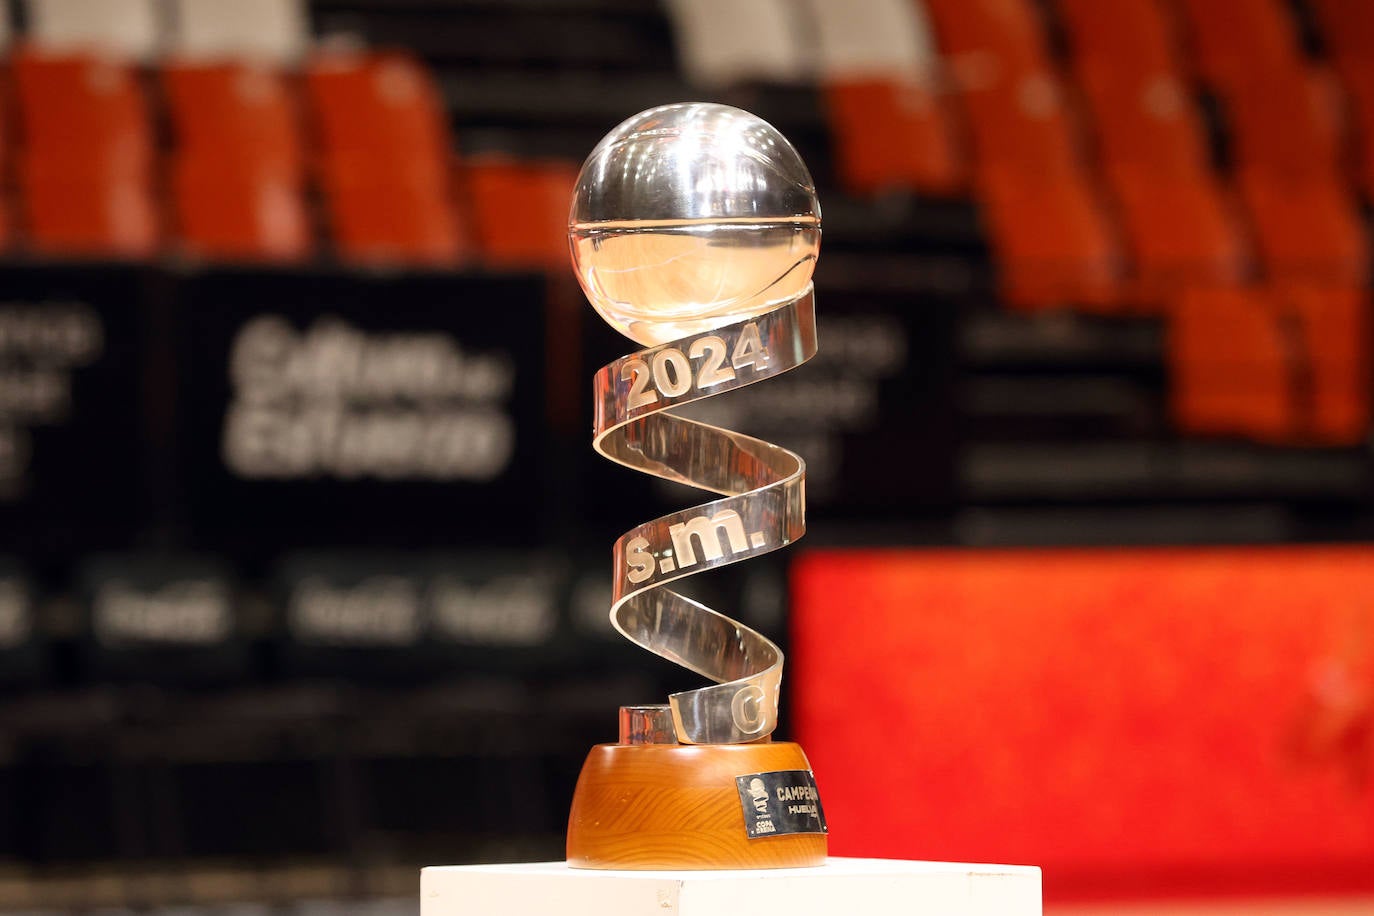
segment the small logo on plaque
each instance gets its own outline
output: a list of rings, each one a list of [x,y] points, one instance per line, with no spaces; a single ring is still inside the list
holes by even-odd
[[[808,770],[786,770],[745,775],[735,778],[743,811],[746,830],[750,838],[803,833],[817,833],[824,834],[828,832],[813,773]]]

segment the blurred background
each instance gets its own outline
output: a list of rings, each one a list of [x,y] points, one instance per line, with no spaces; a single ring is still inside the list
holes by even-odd
[[[1041,864],[1048,912],[1374,913],[1374,472],[1370,436],[1370,204],[1374,197],[1374,3],[1344,0],[0,0],[0,912],[417,913],[419,865],[560,858],[571,787],[589,745],[614,740],[617,705],[655,701],[695,680],[614,636],[607,622],[611,541],[630,526],[697,499],[596,458],[589,445],[591,373],[634,347],[597,320],[572,279],[564,231],[577,165],[606,131],[641,108],[699,98],[744,106],[781,128],[810,165],[825,211],[817,287],[822,352],[809,366],[711,405],[719,422],[794,447],[808,459],[811,532],[796,548],[694,581],[688,590],[790,646],[783,732],[801,740],[817,772],[836,854]]]

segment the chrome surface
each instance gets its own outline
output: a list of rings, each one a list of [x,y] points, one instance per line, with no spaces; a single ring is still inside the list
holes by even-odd
[[[678,744],[671,708],[665,704],[636,706],[621,706],[619,713],[619,743],[623,745],[658,744]]]
[[[633,221],[820,219],[812,178],[793,146],[774,127],[751,113],[725,105],[709,103],[684,103],[651,108],[624,121],[604,137],[589,155],[578,178],[569,224]]]
[[[737,562],[786,546],[804,534],[804,461],[793,452],[756,438],[674,415],[668,408],[724,393],[778,375],[808,360],[816,351],[814,301],[811,292],[765,315],[621,358],[600,370],[595,377],[594,445],[603,456],[640,471],[720,494],[723,498],[654,519],[624,533],[614,546],[612,623],[627,639],[718,683],[669,697],[678,739],[685,743],[737,743],[759,739],[775,729],[784,656],[776,644],[753,629],[662,586],[688,575]],[[659,392],[655,403],[630,408],[635,373],[625,367],[656,364],[659,353],[691,353],[695,341],[718,340],[727,353],[756,336],[767,356],[766,364],[738,366],[731,377],[703,390],[698,385],[678,396]]]
[[[803,363],[817,351],[811,273],[819,253],[820,211],[810,176],[795,150],[775,129],[754,115],[726,106],[697,103],[654,108],[625,121],[593,150],[579,176],[568,227],[574,267],[592,305],[614,327],[648,347],[604,366],[594,378],[594,447],[605,457],[645,473],[717,493],[721,498],[641,524],[623,535],[614,546],[612,623],[627,639],[716,683],[669,696],[672,730],[680,743],[741,743],[766,737],[776,728],[783,656],[776,643],[739,622],[664,587],[679,578],[779,549],[804,534],[804,464],[797,454],[759,439],[678,416],[672,409],[773,377]],[[638,712],[621,725],[633,734],[655,730]]]
[[[809,285],[820,244],[820,211],[812,180],[796,151],[775,128],[748,112],[718,104],[695,103],[664,106],[636,115],[614,129],[590,154],[579,175],[569,218],[570,248],[575,271],[588,299],[607,322],[644,346],[653,346],[767,311],[801,295]]]

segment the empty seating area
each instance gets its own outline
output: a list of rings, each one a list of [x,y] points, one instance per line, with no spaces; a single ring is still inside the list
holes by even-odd
[[[1356,445],[1369,433],[1371,379],[1368,340],[1370,154],[1374,132],[1374,19],[1360,0],[1120,0],[922,0],[897,5],[872,1],[815,16],[838,178],[852,194],[870,196],[898,190],[924,195],[970,194],[982,213],[1000,305],[1029,315],[1049,311],[1112,316],[1153,316],[1165,324],[1170,411],[1181,434],[1245,438],[1288,445]],[[837,46],[864,29],[870,50],[898,44],[892,34],[907,34],[907,53],[849,54],[850,77],[826,53],[828,32]]]
[[[802,84],[816,87],[832,155],[817,181],[874,203],[896,197],[972,199],[980,212],[997,306],[1028,317],[1050,313],[1154,321],[1165,326],[1168,412],[1178,433],[1299,446],[1358,445],[1369,433],[1371,379],[1368,358],[1369,223],[1374,125],[1374,44],[1367,5],[1357,0],[871,0],[844,4],[751,0],[709,13],[695,4],[671,4],[683,71],[704,86]],[[1327,395],[1344,404],[1333,415]]]
[[[793,136],[841,214],[899,196],[936,215],[930,248],[942,244],[939,208],[946,201],[973,201],[991,257],[986,269],[997,305],[1027,317],[1049,312],[1156,319],[1167,324],[1170,411],[1183,434],[1250,435],[1246,411],[1224,420],[1206,365],[1230,326],[1225,307],[1197,322],[1198,302],[1243,302],[1228,349],[1250,340],[1241,324],[1265,324],[1255,341],[1282,338],[1317,377],[1343,377],[1355,421],[1328,428],[1312,416],[1262,440],[1356,444],[1369,423],[1367,360],[1326,354],[1318,341],[1359,338],[1370,279],[1368,209],[1374,190],[1374,50],[1367,7],[1357,0],[883,0],[748,0],[589,5],[585,11],[483,5],[398,10],[364,0],[259,0],[231,6],[211,0],[26,0],[8,6],[1,143],[0,250],[12,257],[155,258],[282,264],[318,263],[562,270],[564,209],[579,155],[614,121],[647,104],[700,95],[755,107]],[[1359,306],[1322,314],[1349,333],[1317,332],[1292,302],[1353,298]],[[899,231],[880,244],[896,257],[923,252]],[[1243,348],[1231,358],[1268,366],[1273,353]],[[830,230],[843,248],[851,219]],[[1258,414],[1284,413],[1271,401]]]
[[[320,258],[354,264],[450,267],[482,260],[481,239],[510,233],[523,214],[531,218],[530,234],[491,253],[501,266],[536,267],[550,262],[547,210],[493,213],[495,229],[473,222],[458,191],[462,173],[481,185],[482,161],[461,162],[434,72],[405,48],[372,49],[348,41],[320,44],[309,31],[308,8],[292,0],[267,0],[231,5],[193,0],[164,4],[143,0],[92,3],[79,0],[34,0],[0,12],[22,21],[3,60],[5,122],[0,159],[12,181],[0,206],[0,243],[8,256],[125,260],[169,256],[208,261],[297,264]],[[541,171],[537,162],[527,168],[571,191],[567,167]]]

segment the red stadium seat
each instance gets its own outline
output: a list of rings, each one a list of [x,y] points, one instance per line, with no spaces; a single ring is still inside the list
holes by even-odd
[[[1234,141],[1236,159],[1242,167],[1260,167],[1288,174],[1327,172],[1339,167],[1339,121],[1328,74],[1305,63],[1299,56],[1295,25],[1277,0],[1179,0],[1194,41],[1202,57],[1209,82],[1221,95]]]
[[[172,193],[181,243],[190,253],[203,256],[292,261],[310,250],[309,226],[304,204],[304,158],[296,108],[283,77],[273,70],[244,64],[186,65],[170,65],[162,75],[175,138],[172,167]]]
[[[35,250],[45,254],[90,257],[143,257],[153,253],[157,239],[157,225],[148,183],[135,177],[82,174],[65,166],[50,168],[37,167],[30,163],[19,172],[25,208],[27,241]]]
[[[451,185],[451,146],[445,113],[431,77],[416,60],[401,54],[358,55],[328,53],[309,64],[306,83],[319,149],[319,171],[335,242],[344,258],[364,262],[452,263],[463,253]]]
[[[1075,122],[1045,48],[1041,22],[1030,0],[929,0],[928,6],[953,73],[968,122],[976,167],[974,184],[984,208],[990,239],[998,260],[1002,292],[1008,304],[1025,310],[1073,304],[1096,309],[1113,308],[1121,292],[1121,255],[1097,186],[1086,173]]]
[[[1190,43],[1199,72],[1206,81],[1223,90],[1243,88],[1257,72],[1272,72],[1298,64],[1300,59],[1296,27],[1281,0],[1172,0],[1190,34]]]
[[[1367,200],[1374,200],[1374,57],[1355,60],[1336,60],[1334,64],[1345,92],[1351,142],[1346,166],[1351,179],[1363,192]]]
[[[317,141],[324,157],[336,162],[347,160],[384,167],[399,161],[410,161],[418,173],[424,173],[438,181],[447,175],[451,144],[446,115],[431,76],[419,61],[402,53],[384,53],[372,55],[324,54],[309,64],[306,82]]]
[[[1312,5],[1316,13],[1336,71],[1345,90],[1354,143],[1350,163],[1353,180],[1362,188],[1367,199],[1374,200],[1374,7],[1365,0],[1313,0]]]
[[[1313,9],[1332,57],[1338,60],[1374,60],[1374,6],[1366,0],[1308,0],[1308,5]]]
[[[1155,172],[1129,164],[1108,166],[1104,175],[1118,210],[1125,242],[1137,275],[1132,297],[1150,312],[1166,307],[1182,284],[1233,284],[1242,281],[1250,271],[1250,260],[1234,207],[1213,177],[1203,172],[1191,176]]]
[[[1158,0],[1113,0],[1109,4],[1096,0],[1057,0],[1056,6],[1068,34],[1071,52],[1076,62],[1100,67],[1105,64],[1127,74],[1174,72],[1179,69],[1179,61],[1169,20]]]
[[[113,170],[133,170],[147,168],[152,159],[152,142],[144,96],[133,69],[110,59],[81,54],[50,54],[34,49],[22,49],[13,62],[20,131],[26,155],[52,160],[55,156],[77,160]]]
[[[1290,441],[1298,427],[1291,358],[1292,343],[1284,334],[1277,305],[1271,296],[1252,289],[1195,287],[1185,290],[1170,317],[1167,358],[1170,373],[1172,410],[1177,425],[1185,434],[1239,436],[1274,442]]]
[[[178,154],[197,156],[251,157],[251,161],[289,173],[301,172],[305,164],[297,104],[283,74],[273,69],[248,63],[221,63],[211,64],[171,63],[162,70],[162,79]]]
[[[1126,0],[1108,5],[1090,0],[1058,0],[1073,56],[1073,70],[1095,126],[1105,181],[1115,203],[1136,275],[1132,298],[1151,310],[1166,306],[1180,283],[1236,283],[1245,275],[1249,265],[1236,218],[1212,172],[1202,126],[1179,66],[1169,23],[1157,0]]]
[[[11,173],[11,166],[13,155],[13,146],[16,140],[13,122],[15,113],[15,96],[8,66],[4,66],[0,71],[0,184],[7,184]]]
[[[1301,329],[1309,386],[1309,402],[1304,412],[1304,437],[1320,444],[1351,446],[1363,442],[1370,431],[1371,411],[1371,393],[1374,389],[1374,377],[1371,373],[1371,321],[1369,295],[1359,288],[1316,285],[1295,285],[1282,289],[1284,301]]]
[[[463,252],[460,229],[447,181],[437,186],[427,166],[411,168],[399,162],[381,175],[364,163],[323,163],[321,181],[325,194],[325,204],[337,248],[344,259],[367,264],[412,263],[435,266],[451,265]]]
[[[1045,67],[1049,63],[1041,24],[1033,4],[1027,0],[924,0],[924,4],[934,22],[942,49],[947,56],[956,58],[987,57],[987,62],[972,61],[973,66],[991,66],[1003,72],[1018,72]],[[962,66],[956,59],[954,66]]]
[[[1103,62],[1080,62],[1076,68],[1080,88],[1097,130],[1099,152],[1104,162],[1115,165],[1128,164],[1167,174],[1194,176],[1210,170],[1207,147],[1199,117],[1187,87],[1173,74],[1165,70],[1133,75]]]
[[[1082,173],[1067,172],[1052,179],[1044,175],[1038,180],[1015,168],[986,167],[979,175],[979,193],[991,242],[998,255],[1000,292],[1009,306],[1025,310],[1038,310],[1067,304],[1112,311],[1121,297],[1122,266],[1118,243],[1089,178]]]
[[[1225,104],[1237,165],[1237,186],[1251,220],[1257,247],[1270,279],[1287,283],[1360,284],[1369,276],[1367,243],[1348,191],[1343,182],[1339,127],[1329,79],[1300,58],[1295,24],[1279,0],[1177,0],[1204,63],[1204,71]]]
[[[1179,282],[1238,283],[1250,270],[1250,257],[1235,207],[1207,163],[1189,110],[1174,111],[1169,117],[1156,118],[1139,110],[1132,112],[1124,102],[1117,106],[1105,99],[1098,103],[1105,111],[1100,133],[1104,180],[1116,208],[1135,271],[1134,299],[1151,311],[1165,305]]]
[[[1331,84],[1327,74],[1305,67],[1296,67],[1273,71],[1259,69],[1251,75],[1243,88],[1227,92],[1224,99],[1234,144],[1234,156],[1239,167],[1257,167],[1286,175],[1314,174],[1333,175],[1340,169],[1341,161],[1337,112],[1331,101]]]
[[[1309,176],[1290,178],[1255,169],[1238,172],[1238,190],[1252,218],[1258,249],[1271,277],[1281,281],[1357,286],[1369,277],[1368,246],[1364,230],[1351,198],[1335,177]]]
[[[1075,77],[1096,124],[1103,158],[1114,164],[1132,163],[1158,170],[1194,175],[1207,164],[1206,140],[1178,56],[1170,23],[1158,0],[1122,0],[1108,4],[1090,0],[1059,0],[1058,4],[1069,39]]]
[[[961,97],[968,119],[976,162],[979,166],[1014,163],[1030,171],[1057,171],[1076,167],[1083,159],[1078,142],[1077,127],[1067,108],[1063,88],[1056,74],[1049,70],[1027,71],[1008,82],[979,87],[969,82],[962,83]]]
[[[13,97],[7,71],[0,74],[0,249],[7,247],[11,243],[12,233],[12,216],[14,201],[11,164],[13,156],[12,146],[14,139],[11,124],[13,109]]]
[[[229,165],[221,161],[188,158],[172,163],[171,189],[177,222],[178,237],[187,254],[200,257],[277,261],[292,261],[307,256],[311,249],[310,227],[302,198],[301,177],[272,170],[256,170],[246,165]]]
[[[1033,170],[1072,168],[1081,158],[1076,139],[1076,126],[1068,111],[1061,83],[1046,54],[1039,20],[1026,0],[931,0],[928,4],[966,115],[976,161],[981,165],[1016,163]]]
[[[567,213],[578,170],[575,164],[560,161],[522,162],[499,156],[483,156],[472,160],[461,168],[461,185],[472,219],[472,232],[482,260],[491,266],[524,269],[566,270],[568,262]]]
[[[101,58],[76,54],[49,54],[26,48],[16,55],[13,64],[21,143],[16,172],[25,207],[28,239],[35,249],[46,253],[91,256],[139,256],[151,253],[157,242],[157,229],[151,185],[152,143],[143,93],[131,68]]]
[[[1206,79],[1222,98],[1235,144],[1237,161],[1245,166],[1258,166],[1288,173],[1332,169],[1338,162],[1335,109],[1329,102],[1329,81],[1323,73],[1308,66],[1300,57],[1296,26],[1280,0],[1176,0]]]
[[[1359,445],[1369,433],[1371,416],[1371,321],[1368,294],[1356,287],[1304,283],[1254,289],[1223,288],[1187,290],[1171,317],[1169,357],[1175,418],[1185,432],[1214,435],[1240,435],[1281,444],[1343,446]]]
[[[835,81],[823,88],[835,146],[838,174],[851,194],[868,195],[894,189],[914,190],[938,195],[958,193],[965,184],[961,157],[954,141],[948,112],[938,95],[917,83],[880,78]]]

